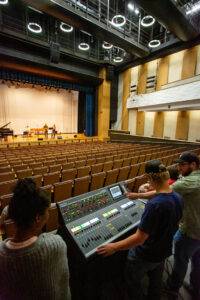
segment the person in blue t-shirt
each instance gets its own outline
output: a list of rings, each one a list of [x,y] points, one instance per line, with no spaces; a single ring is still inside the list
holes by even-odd
[[[150,182],[156,191],[156,195],[147,203],[136,233],[121,241],[101,246],[97,249],[97,253],[101,255],[107,256],[111,255],[120,250],[129,250],[125,272],[127,292],[131,300],[135,299],[139,300],[143,299],[143,292],[142,281],[146,274],[149,278],[148,299],[155,300],[159,300],[161,296],[162,282],[162,276],[165,259],[172,254],[172,245],[173,237],[178,228],[178,224],[182,216],[182,201],[181,196],[170,189],[168,182],[169,174],[164,165],[163,166],[159,160],[152,160],[145,165],[145,172],[148,174]]]

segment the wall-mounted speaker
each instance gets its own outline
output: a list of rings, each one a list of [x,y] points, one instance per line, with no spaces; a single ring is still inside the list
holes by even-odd
[[[43,138],[38,138],[38,141],[43,141]]]
[[[60,57],[60,45],[59,43],[51,42],[50,47],[50,62],[58,64],[56,63],[59,63]]]

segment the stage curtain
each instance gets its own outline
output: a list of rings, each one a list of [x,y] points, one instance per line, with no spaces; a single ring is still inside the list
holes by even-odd
[[[17,87],[13,85],[8,86],[7,84],[0,84],[0,124],[2,125],[8,122],[12,123],[8,126],[14,130],[14,134],[20,134],[28,128],[41,128],[46,123],[50,128],[54,123],[58,132],[67,133],[77,133],[78,125],[78,91],[71,91],[60,89],[59,91],[50,89],[52,90],[39,89],[34,87]]]

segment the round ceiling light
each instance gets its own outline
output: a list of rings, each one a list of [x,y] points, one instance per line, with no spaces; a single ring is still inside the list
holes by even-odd
[[[119,63],[123,61],[123,58],[118,56],[119,57],[115,57],[113,60],[114,62]]]
[[[154,18],[150,15],[146,15],[148,16],[143,17],[141,21],[141,25],[144,27],[148,27],[153,25],[155,22],[155,18]]]
[[[154,48],[159,47],[161,43],[160,40],[158,40],[154,39],[156,40],[151,40],[148,45],[150,48]]]
[[[114,47],[113,46],[113,45],[107,42],[105,42],[102,44],[102,48],[106,49],[107,50],[108,50]]]
[[[139,13],[139,9],[137,7],[134,11],[137,16]]]
[[[30,22],[27,26],[28,30],[34,33],[38,33],[36,34],[42,33],[42,27],[37,23],[32,22],[31,24]]]
[[[110,23],[115,27],[118,27],[116,28],[124,26],[126,22],[126,18],[122,15],[115,15],[112,19]]]
[[[60,25],[60,27],[61,31],[69,33],[73,31],[73,27],[72,26],[62,22]]]
[[[7,5],[8,4],[8,0],[0,0],[0,5]]]
[[[135,6],[134,5],[134,4],[130,2],[130,4],[129,2],[127,6],[130,11],[134,11]]]
[[[90,49],[90,48],[89,44],[85,43],[84,44],[83,42],[79,44],[78,48],[81,50],[86,51]]]

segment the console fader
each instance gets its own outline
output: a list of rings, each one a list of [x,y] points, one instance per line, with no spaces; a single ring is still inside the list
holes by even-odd
[[[134,229],[138,224],[144,209],[144,203],[139,200],[131,200],[125,197],[124,193],[124,186],[122,182],[114,185],[110,186],[91,192],[58,203],[58,207],[68,235],[74,240],[78,248],[86,259],[95,254],[97,247],[103,244],[114,241],[132,229]]]

